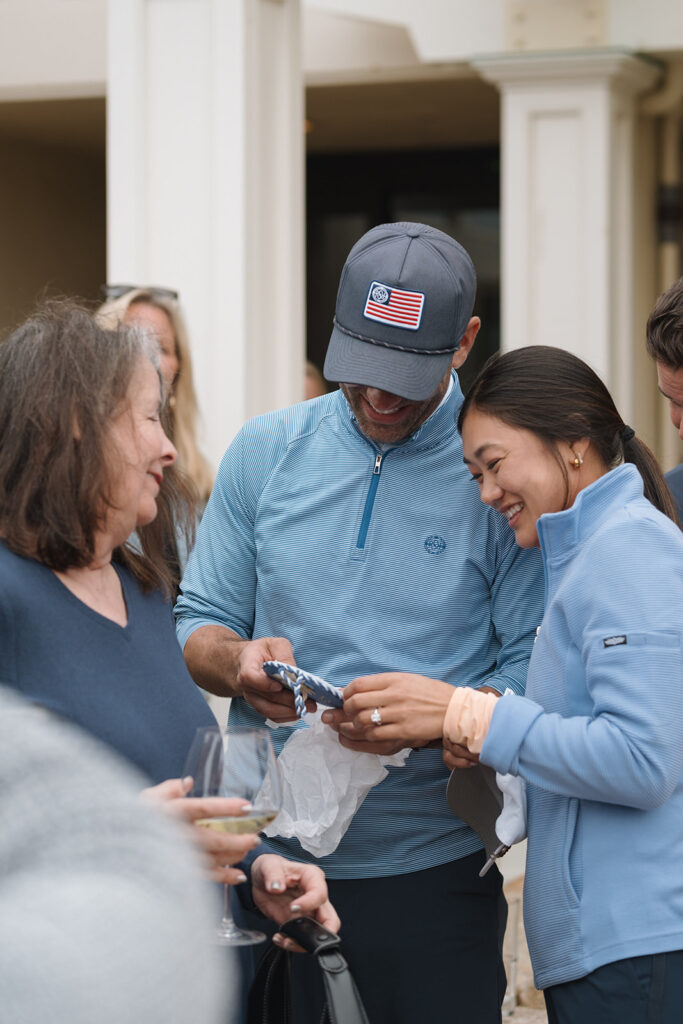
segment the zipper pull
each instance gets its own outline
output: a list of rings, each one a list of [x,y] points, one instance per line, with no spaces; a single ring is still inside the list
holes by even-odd
[[[382,453],[377,453],[373,469],[373,475],[379,475],[381,470],[381,465],[383,457]]]

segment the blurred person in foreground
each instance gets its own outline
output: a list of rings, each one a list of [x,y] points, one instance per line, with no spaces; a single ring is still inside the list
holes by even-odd
[[[108,749],[76,728],[52,718],[0,685],[0,1018],[8,1024],[121,1024],[122,1020],[152,1024],[227,1024],[237,983],[231,964],[222,959],[211,940],[215,911],[196,851],[183,828],[143,804],[137,794],[144,780]]]
[[[176,453],[160,422],[166,393],[157,342],[148,333],[121,324],[105,330],[87,312],[67,302],[44,305],[0,345],[0,672],[2,682],[52,713],[68,719],[104,742],[139,769],[151,785],[146,795],[189,823],[210,815],[236,813],[235,801],[186,799],[191,782],[180,777],[197,728],[218,724],[187,670],[175,636],[171,604],[171,572],[164,556],[164,536],[176,529],[177,515],[192,517],[192,498],[175,467]],[[328,901],[323,873],[257,853],[251,869],[252,894],[258,907],[280,922],[298,912],[315,914],[322,924],[335,929],[339,923]],[[205,853],[214,879],[235,885],[247,879],[242,868],[231,866],[256,853],[258,836],[235,836],[197,827],[192,831]],[[140,548],[129,542],[136,530]]]
[[[648,319],[646,330],[646,345],[648,353],[655,360],[659,390],[668,402],[670,418],[679,435],[683,440],[683,276],[659,297]],[[683,526],[683,463],[666,473],[666,481],[677,503],[679,523]]]

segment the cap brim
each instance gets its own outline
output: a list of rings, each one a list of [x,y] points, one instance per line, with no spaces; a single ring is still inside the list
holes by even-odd
[[[479,763],[468,769],[453,769],[447,787],[446,796],[451,809],[477,833],[485,846],[487,856],[491,856],[500,844],[495,828],[495,823],[503,808],[503,795],[496,783],[495,771],[489,767]]]
[[[453,353],[438,355],[408,353],[359,340],[348,335],[335,325],[332,331],[323,370],[324,377],[331,382],[366,385],[411,400],[424,400],[433,396],[452,363]]]

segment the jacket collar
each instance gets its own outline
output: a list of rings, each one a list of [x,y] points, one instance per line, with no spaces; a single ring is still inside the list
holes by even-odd
[[[398,449],[412,452],[433,448],[450,439],[457,432],[455,424],[463,399],[463,395],[456,372],[452,371],[453,385],[447,398],[414,433],[404,440],[390,446],[391,450]],[[340,388],[336,394],[339,420],[349,432],[374,450],[378,450],[378,445],[364,434],[359,427],[357,420]]]
[[[576,548],[597,531],[614,514],[615,506],[622,506],[638,498],[644,499],[643,481],[635,466],[627,462],[610,471],[579,492],[573,504],[569,509],[554,513],[546,513],[539,518],[537,526],[542,552],[547,563],[565,560],[572,557]]]

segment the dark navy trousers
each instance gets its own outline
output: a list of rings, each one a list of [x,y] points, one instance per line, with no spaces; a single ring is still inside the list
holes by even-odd
[[[546,989],[544,993],[548,1010],[549,1024],[681,1024],[683,1020],[683,950],[625,959],[603,966],[583,978]]]

